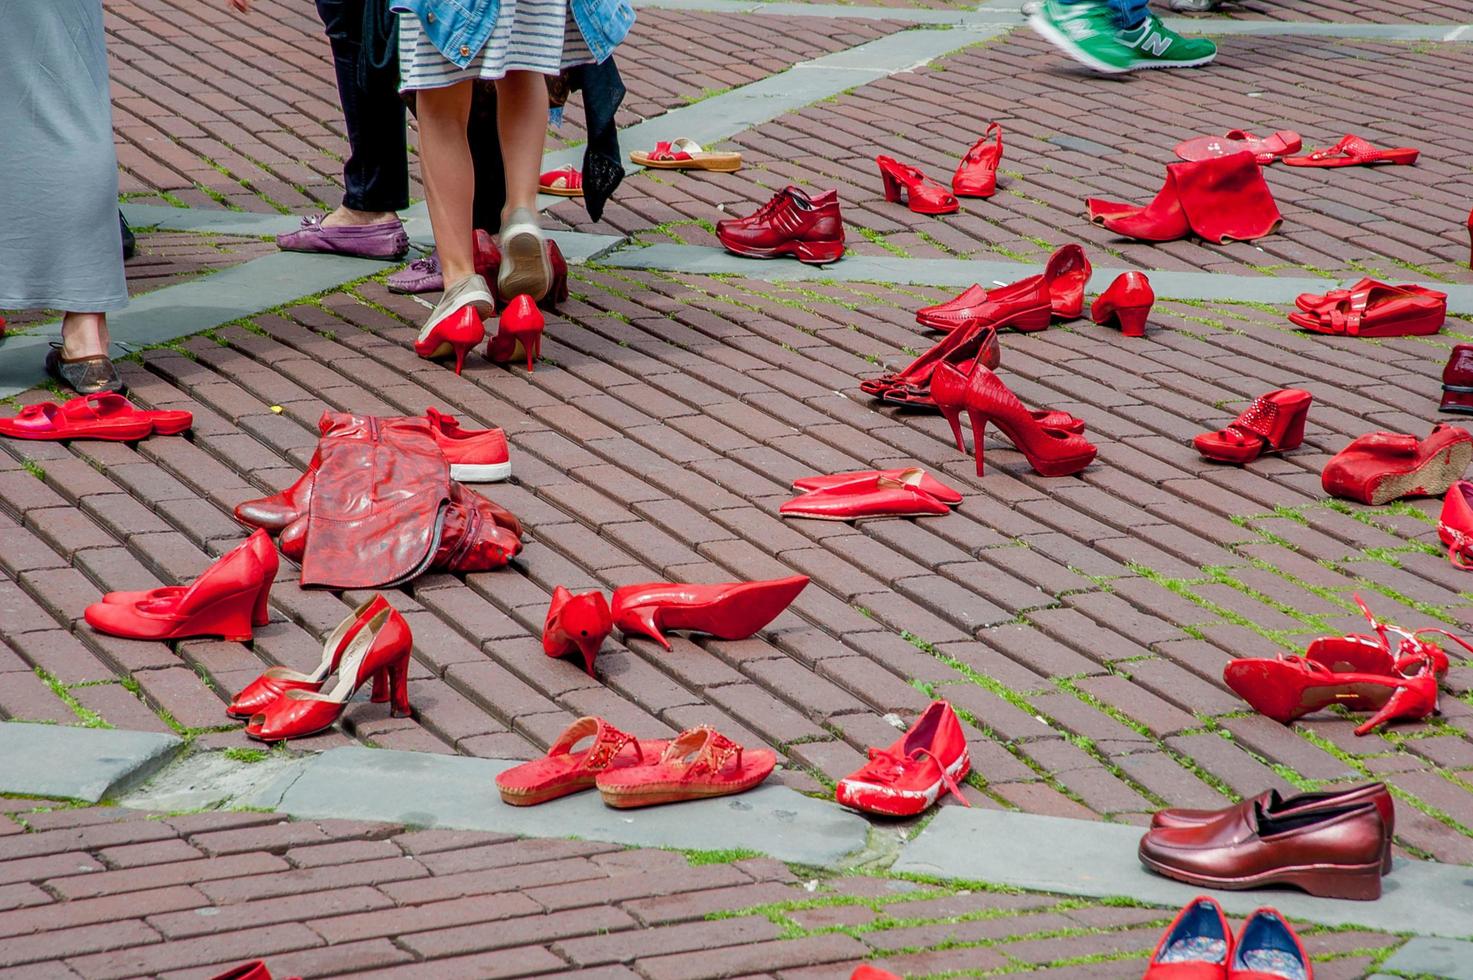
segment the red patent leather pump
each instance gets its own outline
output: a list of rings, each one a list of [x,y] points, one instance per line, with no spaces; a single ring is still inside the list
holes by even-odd
[[[1412,676],[1334,671],[1318,662],[1293,655],[1274,660],[1253,658],[1231,660],[1224,668],[1224,682],[1261,714],[1285,724],[1336,703],[1351,711],[1370,711],[1374,714],[1354,730],[1357,735],[1365,735],[1397,719],[1418,720],[1436,712],[1438,691],[1433,665],[1428,659],[1421,660]]]
[[[991,122],[980,139],[974,144],[959,164],[953,177],[952,184],[953,192],[958,196],[986,198],[992,196],[996,189],[996,173],[1002,157],[1003,149],[1002,131],[999,123]]]
[[[194,583],[173,595],[127,603],[98,602],[86,608],[85,619],[92,627],[104,633],[132,639],[173,640],[216,635],[227,640],[244,642],[251,639],[254,622],[261,614],[279,566],[278,555],[263,531],[258,530],[247,540],[217,560]],[[266,541],[253,540],[258,535]]]
[[[1147,318],[1155,299],[1155,295],[1145,274],[1137,271],[1129,271],[1118,276],[1104,292],[1092,303],[1091,318],[1095,323],[1103,325],[1113,321],[1118,325],[1123,336],[1132,337],[1144,336]]]
[[[106,604],[127,605],[143,601],[162,600],[177,600],[189,587],[176,585],[144,590],[112,592],[103,595],[102,602]],[[252,549],[263,566],[268,566],[274,561],[278,561],[275,548],[268,536],[252,533],[242,546]],[[253,625],[259,627],[269,624],[269,587],[259,592],[252,618]]]
[[[611,631],[613,622],[608,604],[601,592],[593,591],[576,596],[563,586],[557,586],[554,591],[545,621],[542,639],[544,651],[548,657],[560,658],[576,651],[581,652],[587,673],[593,677],[595,659],[603,641]]]
[[[650,583],[620,587],[613,592],[612,610],[614,623],[627,635],[645,635],[654,639],[668,650],[672,647],[662,631],[678,629],[707,633],[722,639],[735,640],[752,636],[784,611],[809,582],[808,576],[797,575],[784,579],[704,585],[680,583]]]
[[[435,323],[416,339],[414,349],[417,355],[425,359],[439,359],[453,354],[455,361],[455,371],[457,375],[461,373],[467,352],[483,339],[485,332],[481,318],[474,306],[467,304]]]
[[[899,202],[904,188],[908,206],[915,213],[934,215],[953,213],[959,209],[959,204],[955,196],[941,185],[927,177],[917,168],[903,164],[888,156],[880,155],[876,159],[883,181],[886,200],[890,202]]]
[[[486,357],[494,363],[507,363],[517,359],[519,350],[525,355],[527,370],[532,373],[534,359],[540,355],[540,345],[545,322],[541,312],[529,295],[521,295],[514,298],[500,314],[497,333],[487,342]]]
[[[412,713],[406,684],[413,638],[408,624],[395,608],[387,607],[372,616],[349,641],[336,670],[337,681],[330,691],[288,690],[251,718],[245,729],[247,736],[266,742],[274,742],[311,735],[331,727],[341,715],[349,699],[362,684],[381,672],[387,673],[392,717],[409,717]]]
[[[1214,460],[1242,465],[1270,452],[1280,452],[1296,448],[1302,443],[1305,423],[1312,398],[1311,392],[1299,389],[1281,389],[1258,397],[1236,420],[1224,429],[1194,436],[1194,445],[1203,456]]]
[[[280,666],[271,667],[235,695],[226,709],[226,715],[238,718],[248,718],[263,710],[286,691],[296,689],[317,691],[337,667],[349,643],[372,618],[390,605],[381,593],[358,607],[331,632],[324,642],[321,662],[311,674],[305,674]],[[386,673],[382,672],[374,676],[373,701],[381,703],[388,701],[388,686]]]
[[[965,452],[960,423],[960,412],[966,409],[972,427],[977,476],[984,473],[984,438],[987,424],[991,422],[1006,435],[1023,454],[1037,473],[1048,477],[1072,475],[1084,469],[1095,457],[1097,449],[1080,434],[1056,428],[1045,428],[992,371],[978,363],[967,376],[947,363],[938,366],[932,378],[932,395],[951,427],[960,451]]]

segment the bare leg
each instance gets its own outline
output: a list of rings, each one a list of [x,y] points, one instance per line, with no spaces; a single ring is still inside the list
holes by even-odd
[[[421,152],[421,169],[437,251],[446,287],[474,274],[473,210],[474,194],[474,168],[467,138],[467,126],[472,95],[472,82],[464,81],[444,88],[426,89],[416,92]]]
[[[105,313],[65,312],[62,329],[62,356],[68,360],[107,354],[110,338]]]
[[[505,173],[506,203],[503,212],[503,221],[516,208],[535,209],[539,173],[544,147],[549,105],[545,80],[541,74],[525,71],[512,71],[496,82],[498,110],[498,131]]]

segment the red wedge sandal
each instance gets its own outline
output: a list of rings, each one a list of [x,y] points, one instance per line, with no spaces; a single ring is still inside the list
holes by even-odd
[[[1298,389],[1281,389],[1258,397],[1233,423],[1223,429],[1194,436],[1194,444],[1201,455],[1217,461],[1243,465],[1266,453],[1284,451],[1296,448],[1302,443],[1304,428],[1312,398],[1311,392]]]

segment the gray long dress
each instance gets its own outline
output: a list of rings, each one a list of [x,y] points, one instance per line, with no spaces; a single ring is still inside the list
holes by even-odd
[[[57,309],[81,312],[103,312],[120,309],[127,301],[117,210],[118,187],[101,0],[0,0],[0,309]]]

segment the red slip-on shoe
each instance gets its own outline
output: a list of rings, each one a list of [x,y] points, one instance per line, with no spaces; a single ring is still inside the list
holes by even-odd
[[[952,331],[900,371],[861,380],[859,390],[876,397],[887,397],[899,388],[905,390],[904,402],[921,401],[929,398],[928,391],[936,365],[942,362],[968,366],[977,361],[992,368],[1000,364],[1000,348],[997,325],[978,319]]]
[[[14,418],[0,418],[0,435],[29,440],[55,441],[77,439],[87,439],[129,442],[144,439],[153,432],[153,424],[149,419],[130,414],[105,418],[78,418],[66,412],[63,407],[50,401],[25,406]]]
[[[1288,313],[1288,319],[1297,326],[1316,333],[1370,337],[1374,338],[1434,334],[1440,331],[1446,316],[1446,293],[1421,287],[1394,286],[1363,279],[1354,289],[1336,293],[1335,302],[1329,302],[1330,294],[1325,295],[1327,302],[1312,312]]]
[[[1277,159],[1299,151],[1302,146],[1302,139],[1299,134],[1292,131],[1279,131],[1266,138],[1260,138],[1244,130],[1234,129],[1221,136],[1203,136],[1193,137],[1178,144],[1174,151],[1178,158],[1188,161],[1196,161],[1225,156],[1246,150],[1254,154],[1255,162],[1261,165],[1270,165]]]
[[[917,168],[903,164],[890,157],[882,155],[875,158],[882,177],[886,200],[893,203],[900,202],[903,187],[909,209],[916,213],[931,215],[950,214],[959,210],[959,204],[955,196],[941,185],[929,178]]]
[[[1194,445],[1202,456],[1217,461],[1243,465],[1268,452],[1280,452],[1297,448],[1302,442],[1307,413],[1312,402],[1312,393],[1299,389],[1282,389],[1261,395],[1232,423],[1223,429],[1194,436]]]
[[[839,260],[844,252],[844,233],[837,192],[832,189],[812,198],[796,186],[787,186],[751,215],[741,218],[727,219],[717,223],[716,234],[723,247],[735,254],[754,258],[771,258],[790,255],[807,264],[822,264]]]
[[[1457,344],[1452,349],[1442,374],[1442,394],[1440,411],[1461,414],[1473,414],[1473,344]]]
[[[854,482],[806,492],[782,504],[780,510],[781,516],[836,521],[849,521],[893,517],[941,516],[950,512],[950,506],[918,488],[919,476],[895,479],[877,473],[873,478],[865,477]]]
[[[511,466],[506,438],[502,428],[472,430],[463,428],[455,417],[429,407],[425,414],[435,441],[449,463],[451,479],[465,483],[484,483],[505,480],[511,476]]]
[[[1260,714],[1285,724],[1334,704],[1351,711],[1371,711],[1374,715],[1354,730],[1362,736],[1396,719],[1423,719],[1437,710],[1438,685],[1430,662],[1424,660],[1418,673],[1408,676],[1331,671],[1320,663],[1293,655],[1276,659],[1256,658],[1232,659],[1224,668],[1223,677],[1226,684]]]
[[[964,375],[947,363],[938,366],[932,378],[932,393],[938,407],[949,423],[961,451],[965,451],[961,436],[960,413],[965,408],[972,428],[977,476],[984,475],[984,439],[987,425],[990,421],[1010,439],[1038,474],[1048,477],[1073,475],[1088,466],[1096,456],[1097,448],[1078,433],[1043,427],[1038,419],[992,371],[975,363],[970,374]]]
[[[124,396],[114,393],[95,393],[74,398],[62,404],[62,411],[69,418],[77,421],[137,418],[146,419],[152,423],[152,434],[157,435],[177,435],[192,428],[193,417],[191,412],[183,410],[152,410],[140,409]]]
[[[943,792],[950,792],[970,807],[957,784],[971,769],[964,732],[954,712],[945,700],[933,702],[903,736],[886,749],[869,748],[869,763],[837,782],[836,799],[841,805],[886,816],[911,816],[921,813],[935,803]]]
[[[1473,483],[1459,479],[1450,486],[1445,497],[1439,520],[1439,538],[1448,549],[1449,560],[1454,566],[1465,569],[1473,569]]]
[[[609,606],[601,592],[593,591],[576,596],[563,586],[557,586],[554,590],[545,621],[542,641],[545,654],[553,658],[560,658],[577,651],[582,655],[586,672],[593,677],[596,654],[612,628],[613,622]]]
[[[1091,308],[1091,318],[1095,323],[1103,325],[1113,321],[1118,325],[1123,336],[1132,337],[1144,336],[1147,318],[1155,299],[1155,295],[1145,274],[1137,271],[1129,271],[1118,276],[1104,292],[1096,298]]]
[[[144,590],[108,592],[100,600],[107,604],[128,605],[146,601],[161,600],[177,601],[189,586],[173,585]],[[263,533],[252,533],[240,547],[252,549],[263,566],[271,567],[280,562],[275,547],[269,536]],[[266,626],[270,621],[268,600],[269,587],[259,592],[252,618],[254,627]]]
[[[371,599],[359,606],[334,629],[324,641],[322,658],[317,668],[309,675],[280,666],[271,667],[236,694],[226,709],[226,715],[237,718],[248,718],[263,710],[286,691],[294,689],[317,691],[337,667],[348,644],[371,619],[390,605],[382,594],[375,594]],[[380,703],[388,701],[387,675],[379,674],[374,679],[372,700]]]
[[[727,640],[745,639],[757,633],[785,610],[810,581],[807,576],[798,575],[776,580],[711,584],[668,583],[664,582],[622,586],[613,591],[612,620],[625,635],[643,635],[653,638],[669,651],[671,646],[663,631],[675,629],[705,633]]]
[[[544,317],[529,295],[519,295],[512,299],[499,315],[497,332],[488,340],[485,353],[488,360],[500,364],[512,362],[524,356],[528,373],[532,372],[534,359],[540,355],[540,346],[545,324]]]
[[[1162,936],[1150,959],[1142,980],[1225,980],[1233,948],[1232,932],[1222,909],[1213,898],[1200,896],[1182,908]]]
[[[1442,496],[1455,481],[1461,479],[1473,457],[1473,435],[1460,427],[1438,424],[1423,441],[1409,434],[1374,432],[1358,437],[1329,461],[1322,472],[1322,486],[1329,495],[1377,506],[1405,497]]]
[[[961,494],[918,467],[888,470],[867,470],[803,477],[793,481],[793,489],[802,491],[821,490],[873,477],[882,476],[901,482],[912,482],[922,491],[947,504],[954,505],[961,503],[963,499]],[[915,472],[920,472],[919,482],[914,482]]]
[[[1030,332],[1047,328],[1050,317],[1065,320],[1077,319],[1082,311],[1085,286],[1093,271],[1081,245],[1071,243],[1061,247],[1052,254],[1041,276],[1030,276],[1011,284],[986,289],[976,283],[951,300],[917,310],[917,323],[930,328],[951,331],[980,320],[1010,327],[1021,332]],[[1048,316],[1041,315],[1046,303]]]
[[[1226,976],[1230,980],[1313,980],[1313,969],[1310,958],[1296,933],[1276,909],[1264,907],[1257,910],[1246,920],[1234,943],[1233,953]]]
[[[652,763],[660,758],[669,743],[665,740],[639,740],[596,716],[586,716],[578,719],[562,732],[544,757],[526,762],[497,774],[495,781],[503,802],[515,806],[532,806],[594,787],[598,775],[609,770]],[[575,751],[577,745],[591,736],[592,741],[587,748]]]
[[[996,175],[1003,153],[1002,129],[997,122],[990,122],[982,137],[977,140],[960,162],[953,176],[952,189],[956,196],[985,198],[994,195],[996,188]]]
[[[1284,163],[1289,166],[1302,167],[1336,168],[1350,166],[1387,164],[1396,165],[1415,165],[1419,155],[1419,149],[1407,147],[1384,149],[1377,148],[1361,137],[1348,133],[1333,147],[1317,149],[1303,157],[1284,157]]]
[[[685,731],[666,746],[658,761],[644,765],[605,770],[596,776],[596,785],[605,803],[614,808],[630,808],[735,794],[754,788],[771,773],[776,763],[775,753],[765,749],[746,749],[710,727],[703,726]]]

